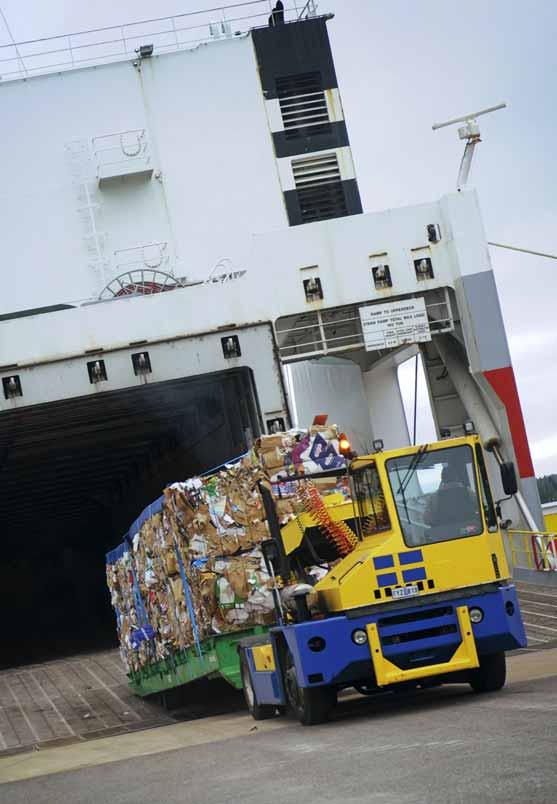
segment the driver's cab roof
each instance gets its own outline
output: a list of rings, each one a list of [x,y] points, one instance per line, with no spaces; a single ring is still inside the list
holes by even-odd
[[[383,450],[360,456],[352,460],[350,467],[350,472],[356,472],[374,463],[382,463],[391,458],[412,455],[422,450],[428,452],[466,445],[473,446],[477,444],[481,444],[481,438],[476,434],[444,439],[439,441],[429,442],[425,444],[420,444],[388,450]]]

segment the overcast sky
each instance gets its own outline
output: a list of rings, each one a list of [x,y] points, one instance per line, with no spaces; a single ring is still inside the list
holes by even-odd
[[[510,108],[480,119],[483,141],[477,152],[471,178],[479,193],[488,239],[553,253],[557,253],[557,163],[553,154],[557,116],[554,87],[557,74],[557,3],[553,0],[393,0],[321,0],[318,9],[336,13],[329,29],[365,212],[433,200],[454,188],[462,149],[455,127],[432,133],[431,123],[506,101]],[[493,249],[492,257],[537,474],[557,472],[557,334],[557,262]],[[179,0],[94,0],[0,0],[15,39],[19,41],[180,13],[219,5],[215,2]],[[418,440],[429,438],[427,415],[423,411],[419,421]]]

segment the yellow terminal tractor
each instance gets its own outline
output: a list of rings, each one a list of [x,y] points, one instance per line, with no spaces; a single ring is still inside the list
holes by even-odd
[[[330,493],[322,493],[323,475],[289,477],[271,487],[260,485],[272,537],[263,546],[268,568],[276,581],[274,594],[277,622],[266,634],[242,640],[239,647],[242,678],[247,705],[255,719],[264,719],[289,706],[304,725],[315,724],[327,719],[341,689],[351,687],[366,695],[379,690],[454,682],[469,683],[476,692],[498,691],[505,683],[505,651],[526,646],[526,637],[514,586],[511,581],[499,523],[500,511],[492,496],[482,443],[476,434],[387,452],[375,441],[373,455],[358,457],[350,454],[347,442],[340,445],[348,457],[345,468],[328,473]],[[279,517],[282,497],[292,491],[294,483],[303,505],[284,523]],[[506,495],[517,493],[514,464],[501,465],[502,484]]]

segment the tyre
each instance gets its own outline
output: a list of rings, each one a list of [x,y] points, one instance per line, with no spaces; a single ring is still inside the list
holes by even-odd
[[[418,688],[418,682],[410,681],[404,681],[395,684],[390,688],[392,692],[398,695],[416,691]]]
[[[331,711],[336,703],[336,690],[328,686],[311,688],[299,687],[292,654],[288,652],[286,657],[284,675],[284,684],[289,707],[303,725],[313,725],[321,723],[327,720]]]
[[[505,654],[502,652],[494,654],[480,657],[480,667],[470,672],[469,683],[473,690],[478,693],[491,692],[499,690],[504,686],[506,678],[506,661]]]
[[[248,708],[252,716],[256,720],[262,720],[274,717],[276,709],[275,705],[262,705],[257,702],[257,698],[253,684],[250,670],[245,652],[243,649],[240,653],[240,665],[244,696]]]
[[[366,685],[364,682],[359,684],[354,684],[353,686],[356,691],[360,694],[364,696],[370,696],[375,695],[379,692],[379,688],[374,685]]]

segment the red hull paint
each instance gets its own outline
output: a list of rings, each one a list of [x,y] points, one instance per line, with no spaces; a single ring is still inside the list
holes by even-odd
[[[506,410],[519,472],[521,478],[527,478],[535,476],[522,411],[514,374],[513,367],[508,367],[496,369],[484,372],[484,375],[498,396],[505,406]]]

